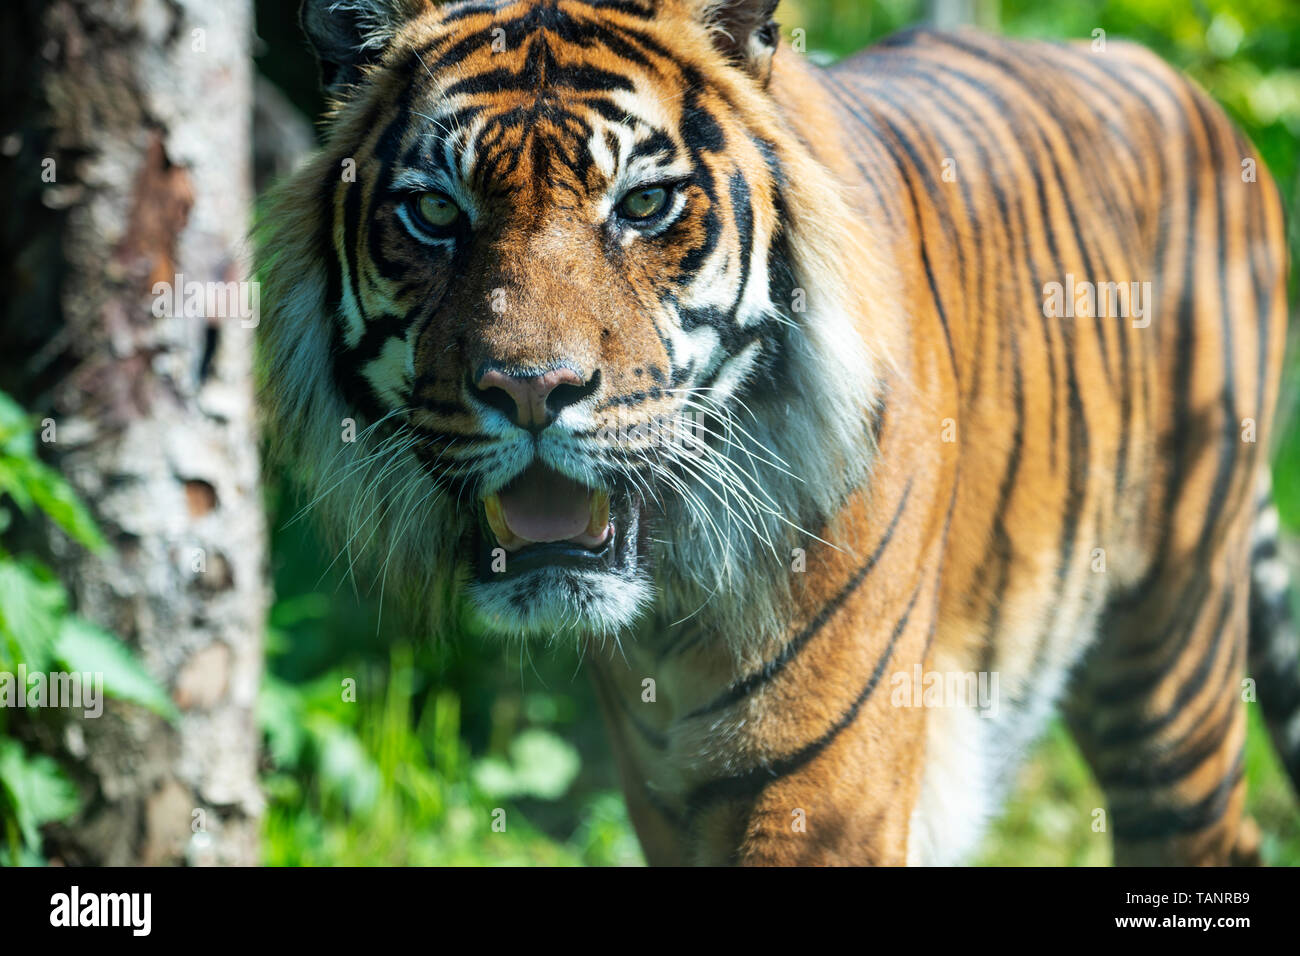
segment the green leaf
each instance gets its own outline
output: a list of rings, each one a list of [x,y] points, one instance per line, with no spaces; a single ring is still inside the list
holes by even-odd
[[[32,421],[24,410],[6,393],[0,390],[0,455],[15,457],[31,457],[34,442],[31,435]]]
[[[329,595],[317,592],[312,592],[277,600],[270,610],[270,621],[275,628],[290,628],[309,621],[317,621],[327,619],[331,612],[331,601]]]
[[[0,634],[14,650],[19,662],[31,668],[42,668],[49,661],[67,599],[58,581],[44,579],[37,574],[38,565],[0,559]]]
[[[34,848],[40,845],[39,826],[51,822],[66,819],[78,811],[79,801],[76,789],[53,760],[43,755],[28,755],[15,740],[0,739],[0,799],[8,805],[17,820],[26,848]]]
[[[581,760],[576,749],[562,738],[541,729],[523,731],[512,743],[510,749],[522,793],[547,800],[559,799],[566,792],[580,769]]]
[[[485,758],[476,764],[473,773],[474,782],[488,795],[505,797],[524,796],[553,801],[564,795],[580,770],[581,760],[575,748],[564,740],[542,729],[530,729],[519,734],[510,744],[510,764],[495,758]]]
[[[33,461],[25,464],[18,474],[25,480],[25,490],[38,507],[68,535],[91,551],[103,551],[107,546],[90,513],[71,487],[57,471],[38,461]]]
[[[25,514],[29,512],[33,504],[32,499],[23,476],[23,470],[27,462],[21,459],[6,457],[0,453],[0,494],[7,494],[17,506],[19,511]]]
[[[33,420],[8,396],[0,391],[0,494],[8,494],[22,512],[28,512],[33,503],[72,538],[91,550],[100,550],[107,547],[89,512],[68,483],[58,471],[42,462],[37,454]]]
[[[516,777],[512,767],[505,761],[495,757],[485,757],[475,763],[472,773],[474,783],[488,796],[514,796],[517,792]]]
[[[377,767],[355,734],[327,719],[312,718],[308,723],[308,728],[313,737],[318,753],[320,779],[324,790],[337,796],[351,811],[363,813],[373,807],[381,791],[381,776]]]
[[[261,732],[265,735],[269,754],[274,765],[280,768],[296,768],[300,760],[306,736],[303,726],[302,703],[296,688],[266,673],[257,702],[257,719]]]
[[[178,715],[175,705],[161,685],[145,670],[129,648],[113,635],[84,620],[69,616],[60,624],[53,655],[61,665],[70,671],[103,674],[104,692],[113,697],[138,703],[173,721]]]

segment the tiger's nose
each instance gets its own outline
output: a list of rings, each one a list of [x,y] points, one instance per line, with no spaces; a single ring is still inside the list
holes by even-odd
[[[536,432],[550,425],[564,408],[577,402],[593,393],[598,383],[599,372],[594,373],[590,379],[585,379],[574,369],[563,366],[541,374],[529,375],[512,374],[498,369],[489,369],[481,373],[475,383],[481,400],[503,412],[518,426]]]

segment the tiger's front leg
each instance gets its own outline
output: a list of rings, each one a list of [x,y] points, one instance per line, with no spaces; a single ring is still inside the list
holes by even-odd
[[[759,646],[681,627],[623,646],[623,653],[593,654],[592,669],[635,827],[651,864],[836,865],[904,865],[907,861],[909,818],[917,802],[923,766],[926,711],[891,701],[891,676],[925,666],[936,627],[940,562],[948,511],[926,503],[952,500],[910,481],[880,482],[870,500],[846,509],[828,540],[857,542],[852,551],[819,546],[808,550],[806,570],[791,573],[791,595],[796,613],[781,634]]]
[[[841,622],[827,625],[821,639],[827,645],[821,660],[808,662],[787,692],[753,710],[753,721],[768,725],[768,737],[781,740],[765,764],[698,787],[693,796],[697,860],[711,863],[729,861],[749,865],[904,865],[907,861],[909,817],[917,800],[923,768],[925,711],[918,707],[898,707],[891,701],[890,676],[923,663],[935,619],[934,585],[919,581],[909,594],[872,606],[870,594],[845,609]]]

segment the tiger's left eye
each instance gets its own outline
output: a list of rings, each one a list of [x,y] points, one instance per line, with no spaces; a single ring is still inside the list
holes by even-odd
[[[625,195],[620,201],[617,208],[620,215],[625,219],[633,221],[641,221],[649,219],[662,212],[668,202],[669,192],[665,187],[647,187],[634,190]]]
[[[436,192],[426,192],[419,195],[415,203],[415,210],[418,215],[427,225],[437,229],[445,229],[455,224],[461,216],[461,210],[450,198],[443,194]]]

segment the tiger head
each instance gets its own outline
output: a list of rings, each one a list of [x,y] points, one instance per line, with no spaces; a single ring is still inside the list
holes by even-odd
[[[778,579],[799,533],[826,519],[867,468],[873,375],[839,263],[839,224],[849,219],[831,175],[787,126],[769,90],[779,42],[770,0],[305,0],[301,16],[331,100],[324,147],[272,194],[261,224],[261,392],[272,442],[333,525],[349,567],[362,552],[373,557],[376,580],[400,582],[431,608],[455,604],[487,629],[507,634],[616,633],[632,625],[656,599],[671,614],[705,602],[739,610],[764,561]]]

